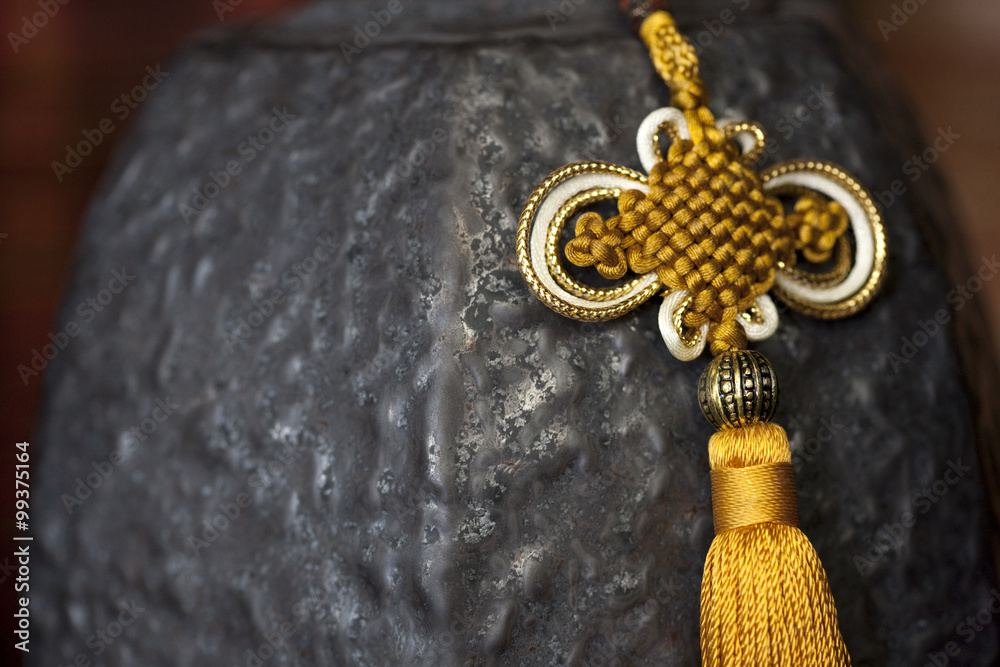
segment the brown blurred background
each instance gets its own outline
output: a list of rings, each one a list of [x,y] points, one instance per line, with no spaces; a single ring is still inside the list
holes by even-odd
[[[67,279],[85,207],[115,144],[127,133],[129,121],[142,111],[113,103],[142,83],[146,68],[164,64],[183,37],[203,28],[261,19],[264,15],[305,4],[305,0],[63,0],[54,16],[24,43],[12,44],[8,33],[32,35],[23,22],[40,11],[39,0],[3,0],[0,9],[3,42],[0,46],[0,264],[0,489],[0,617],[0,665],[19,665],[21,656],[13,647],[14,579],[3,568],[13,562],[14,444],[31,438],[43,378],[31,376],[26,386],[16,369],[19,364],[30,365],[33,350],[41,350],[54,330],[56,310]],[[76,145],[104,119],[111,118],[114,128],[78,166],[58,180],[51,163],[66,161],[66,144]],[[124,121],[119,119],[126,108],[130,112]],[[223,9],[221,22],[216,7]]]
[[[261,15],[305,4],[305,0],[130,0],[79,0],[58,5],[58,12],[34,33],[24,30],[24,20],[40,11],[38,0],[5,0],[0,11],[5,44],[0,45],[0,292],[0,406],[0,487],[0,516],[8,517],[13,506],[14,442],[30,440],[41,384],[39,376],[24,383],[16,370],[19,364],[30,365],[32,352],[48,343],[85,207],[113,147],[127,133],[128,119],[120,122],[110,105],[142,82],[146,67],[162,64],[181,39],[200,28],[221,24],[217,9],[228,3],[221,23],[260,19]],[[915,105],[930,143],[940,128],[951,128],[961,136],[937,163],[952,191],[972,266],[1000,250],[1000,225],[992,211],[1000,207],[1000,188],[991,181],[998,174],[1000,135],[993,112],[1000,106],[1000,4],[974,0],[924,1],[846,0],[859,30],[887,57]],[[60,182],[53,171],[52,161],[65,161],[67,143],[75,145],[105,117],[113,118],[115,129]],[[1000,281],[990,281],[979,296],[992,321],[995,346],[1000,339]],[[8,620],[13,612],[12,579],[0,570],[1,614]],[[0,565],[11,552],[12,521],[5,518],[0,527]],[[11,647],[10,633],[3,631],[0,663]],[[893,5],[916,8],[914,13],[893,15]],[[13,45],[9,33],[32,35]]]
[[[1000,186],[992,181],[1000,175],[1000,128],[996,116],[1000,101],[1000,3],[980,0],[949,0],[945,2],[922,0],[846,0],[857,27],[888,60],[917,111],[929,147],[939,129],[951,127],[961,137],[943,154],[936,165],[946,180],[964,237],[971,266],[978,267],[984,258],[1000,252]],[[978,298],[990,319],[995,350],[1000,354],[1000,281],[987,281]],[[904,11],[893,19],[894,7],[902,10],[904,5],[920,7],[911,15]]]

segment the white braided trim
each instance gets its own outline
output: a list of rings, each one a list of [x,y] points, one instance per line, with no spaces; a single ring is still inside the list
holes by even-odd
[[[765,294],[760,296],[754,301],[761,320],[760,322],[752,322],[740,321],[744,329],[749,340],[754,341],[758,341],[766,339],[773,335],[777,330],[779,322],[779,317],[777,309],[773,301],[768,295]]]
[[[663,340],[672,355],[680,361],[691,361],[700,356],[705,349],[709,324],[704,324],[697,330],[697,343],[691,344],[681,339],[681,334],[674,325],[674,314],[690,296],[689,290],[677,290],[666,295],[658,313],[658,323]],[[749,340],[757,341],[767,339],[776,332],[779,322],[779,316],[773,300],[768,295],[761,295],[755,302],[761,321],[752,323],[741,321]]]
[[[637,150],[643,168],[648,175],[653,167],[659,160],[655,151],[654,138],[659,127],[666,122],[673,122],[682,139],[690,139],[690,133],[684,113],[673,107],[665,107],[655,110],[647,115],[640,125],[636,138]]]
[[[662,338],[671,354],[676,358],[682,361],[692,361],[701,355],[705,348],[709,324],[704,324],[697,330],[697,341],[693,344],[685,343],[673,322],[674,314],[691,295],[689,290],[676,290],[667,295],[660,307],[658,315],[658,322]]]
[[[690,134],[686,119],[682,111],[673,107],[665,107],[655,110],[647,115],[640,125],[636,138],[638,155],[644,170],[648,175],[659,159],[655,152],[656,145],[654,139],[659,127],[667,122],[673,122],[679,134],[682,139],[690,139]],[[735,134],[734,139],[740,147],[744,155],[755,148],[757,139],[752,132],[744,131]],[[716,128],[722,128],[740,120],[731,118],[723,118],[716,121]]]

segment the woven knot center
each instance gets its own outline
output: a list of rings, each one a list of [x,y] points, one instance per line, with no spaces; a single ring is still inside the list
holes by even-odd
[[[714,125],[714,119],[705,107],[686,112],[692,139],[674,140],[666,156],[648,174],[649,191],[627,190],[618,199],[619,215],[606,219],[591,211],[578,217],[575,238],[566,246],[566,257],[577,266],[595,266],[602,276],[618,280],[630,270],[641,275],[654,271],[660,283],[672,290],[688,289],[693,297],[682,318],[685,326],[696,328],[709,323],[708,338],[714,353],[745,347],[747,340],[737,317],[752,306],[756,298],[771,289],[779,262],[792,267],[798,250],[811,262],[827,261],[849,222],[845,210],[837,203],[811,193],[801,196],[788,216],[778,198],[765,194],[759,175],[742,161],[737,145]]]

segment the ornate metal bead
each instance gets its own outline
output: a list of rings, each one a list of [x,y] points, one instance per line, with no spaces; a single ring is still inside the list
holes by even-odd
[[[708,421],[719,430],[770,420],[775,412],[779,397],[779,392],[776,375],[769,361],[760,353],[750,350],[741,350],[721,354],[715,357],[702,374],[698,386],[698,399],[702,411]]]

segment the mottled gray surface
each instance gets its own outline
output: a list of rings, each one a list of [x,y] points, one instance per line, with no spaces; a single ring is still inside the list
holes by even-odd
[[[348,65],[338,44],[381,3],[319,3],[279,27],[216,34],[184,49],[167,66],[168,80],[146,103],[91,209],[62,322],[78,321],[83,333],[51,364],[37,445],[40,461],[34,640],[29,665],[65,664],[78,655],[108,665],[250,665],[252,651],[267,665],[428,664],[697,664],[699,575],[712,534],[706,442],[711,432],[693,400],[703,361],[685,364],[670,358],[657,334],[653,304],[610,324],[588,325],[565,320],[535,301],[517,272],[513,248],[517,216],[531,189],[550,171],[573,159],[600,158],[638,168],[633,136],[644,114],[669,101],[643,50],[606,2],[586,1],[553,31],[544,14],[558,3],[481,2],[478,17],[466,1],[411,3]],[[987,605],[993,574],[984,552],[985,504],[976,466],[972,417],[949,330],[941,331],[895,373],[887,357],[946,301],[949,285],[915,227],[913,200],[905,199],[886,211],[892,254],[890,280],[874,307],[852,320],[828,323],[785,312],[778,335],[757,347],[773,361],[784,389],[776,421],[787,427],[798,458],[801,521],[826,566],[855,665],[920,665],[952,640],[961,652],[948,664],[993,665],[998,640],[995,622],[967,636],[958,623]],[[841,63],[839,46],[807,15],[823,16],[822,6],[806,3],[716,2],[735,18],[701,54],[716,112],[759,120],[779,142],[767,161],[813,156],[841,163],[876,191],[901,177],[902,158],[882,136],[864,87]],[[242,171],[188,223],[179,209],[232,159]],[[122,266],[136,278],[90,323],[73,306],[99,292]],[[266,126],[275,107],[295,116],[251,162],[240,143]],[[697,38],[719,14],[710,3],[675,3],[682,27]],[[936,502],[914,499],[958,461],[971,467]],[[114,629],[120,604],[133,601],[145,610],[108,647],[95,633]],[[154,414],[157,399],[179,406],[140,443],[126,434]],[[69,513],[63,504],[96,466],[111,474]],[[833,95],[796,128],[789,121],[821,85]],[[891,544],[879,534],[908,511],[917,521]],[[861,575],[854,557],[870,551],[876,561]],[[286,629],[274,656],[265,639]]]

